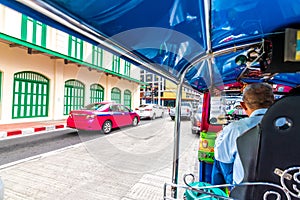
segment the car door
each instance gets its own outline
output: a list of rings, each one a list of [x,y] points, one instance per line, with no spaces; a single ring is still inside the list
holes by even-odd
[[[120,118],[122,126],[131,124],[132,123],[132,119],[131,118],[129,109],[128,109],[123,105],[119,105],[120,113],[121,111],[121,116]]]
[[[118,104],[113,104],[110,106],[110,110],[112,114],[113,118],[113,124],[114,124],[118,127],[122,126],[123,117],[122,112],[121,112]]]

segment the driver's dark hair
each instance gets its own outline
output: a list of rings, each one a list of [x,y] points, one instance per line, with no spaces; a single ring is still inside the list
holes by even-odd
[[[266,83],[254,83],[246,86],[243,91],[243,100],[247,105],[249,108],[254,110],[262,108],[268,108],[274,101],[274,96],[272,86]]]

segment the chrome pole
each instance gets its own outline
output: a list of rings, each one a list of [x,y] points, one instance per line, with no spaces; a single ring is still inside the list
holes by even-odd
[[[173,158],[172,179],[172,183],[176,185],[177,183],[178,185],[178,179],[179,159],[180,137],[180,131],[181,133],[180,126],[181,118],[180,120],[181,112],[181,107],[182,93],[182,89],[184,84],[184,80],[185,76],[189,69],[193,67],[195,65],[207,59],[208,59],[208,55],[202,54],[200,56],[196,58],[192,61],[190,63],[185,69],[181,75],[179,80],[179,84],[177,85],[176,96],[175,120],[174,129],[174,143]],[[171,196],[176,199],[177,197],[177,187],[172,187]]]

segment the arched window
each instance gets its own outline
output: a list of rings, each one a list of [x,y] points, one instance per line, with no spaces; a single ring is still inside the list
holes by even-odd
[[[131,92],[129,90],[125,90],[124,93],[124,105],[128,107],[129,108],[131,108]]]
[[[79,109],[84,106],[84,100],[85,92],[85,88],[83,83],[77,80],[73,79],[69,80],[68,79],[65,83],[64,102],[64,115],[68,115],[71,110],[75,110]]]
[[[116,88],[112,88],[111,93],[111,100],[116,102],[117,103],[121,103],[121,93],[120,89],[119,89],[115,87]]]
[[[18,118],[45,117],[48,116],[49,98],[49,79],[42,75],[34,72],[27,71],[23,72],[19,72],[14,75],[13,96],[13,104],[12,117],[13,119]]]
[[[90,103],[100,102],[104,100],[104,88],[99,84],[92,84],[90,87]]]

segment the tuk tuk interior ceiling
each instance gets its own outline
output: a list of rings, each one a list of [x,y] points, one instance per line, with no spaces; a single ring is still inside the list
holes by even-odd
[[[254,41],[258,41],[274,32],[283,32],[286,27],[300,25],[300,0],[195,0],[169,0],[165,1],[157,0],[80,0],[0,0],[1,3],[38,20],[96,45],[102,45],[95,40],[65,26],[41,12],[36,10],[33,5],[53,11],[55,8],[57,16],[68,20],[73,19],[97,33],[125,48],[130,52],[142,58],[155,67],[178,79],[189,64],[193,62],[196,58],[209,52],[213,52],[237,45],[245,44]],[[244,52],[234,52],[212,58],[212,71],[207,69],[211,64],[206,60],[198,63],[188,71],[185,77],[187,82],[195,88],[201,90],[215,84],[235,82],[245,68],[236,65],[235,58]],[[279,74],[272,78],[273,82],[286,84],[293,86],[300,84],[299,74]],[[255,81],[263,81],[256,77]],[[252,79],[248,77],[243,80],[250,79]]]

